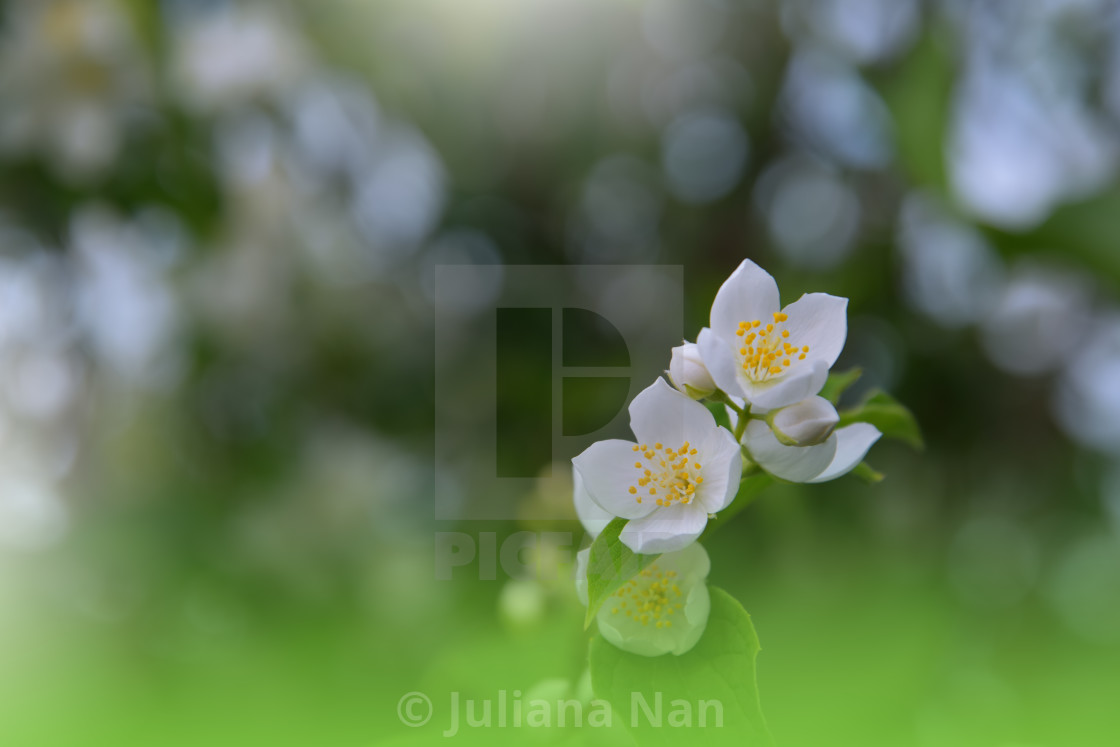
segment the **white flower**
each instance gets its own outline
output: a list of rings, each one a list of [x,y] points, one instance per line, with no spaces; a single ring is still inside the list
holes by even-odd
[[[614,516],[596,504],[585,488],[582,477],[577,469],[573,469],[573,501],[577,515],[585,530],[593,539],[599,535]]]
[[[710,612],[710,598],[706,582],[710,567],[708,555],[700,543],[693,543],[680,551],[664,554],[605,600],[596,617],[600,634],[608,641],[620,649],[643,656],[681,655],[693,648],[703,634]],[[590,547],[577,554],[576,588],[582,603],[588,604],[586,576]]]
[[[42,0],[38,2],[9,3],[5,8],[5,33],[0,34],[0,152],[21,154],[37,153],[66,181],[80,183],[103,174],[121,153],[138,110],[151,109],[154,84],[150,61],[146,58],[122,4],[111,0]]]
[[[834,407],[829,401],[819,396],[814,396],[768,414],[767,420],[771,426],[777,439],[783,444],[791,446],[808,446],[822,443],[832,435],[839,420],[839,416]]]
[[[730,432],[718,426],[707,408],[675,390],[661,378],[634,398],[630,406],[631,428],[640,442],[636,443],[615,439],[597,442],[572,460],[576,471],[592,501],[612,515],[630,520],[619,537],[633,552],[653,554],[680,550],[701,535],[709,516],[728,506],[738,489],[741,469],[740,447]]]
[[[878,429],[867,423],[856,423],[836,430],[823,443],[807,446],[790,446],[782,444],[764,421],[755,419],[746,424],[743,441],[751,456],[763,469],[777,477],[793,482],[816,483],[832,480],[849,472],[861,462],[869,449],[882,436]]]
[[[750,405],[770,410],[796,403],[819,392],[845,343],[847,299],[820,293],[807,294],[783,309],[780,305],[777,285],[771,276],[751,261],[745,259],[718,291],[711,310],[710,327],[702,330],[698,339],[701,355],[716,384],[729,395],[744,398]]]
[[[699,351],[699,347],[694,343],[686,342],[672,349],[670,365],[668,373],[670,380],[677,389],[694,399],[701,399],[715,392],[718,388],[704,364]]]
[[[177,30],[171,65],[177,92],[189,107],[202,113],[212,113],[257,99],[278,96],[303,79],[311,67],[310,54],[297,26],[277,4],[257,3],[202,13]]]

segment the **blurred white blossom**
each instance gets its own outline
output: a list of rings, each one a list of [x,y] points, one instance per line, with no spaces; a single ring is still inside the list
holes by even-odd
[[[0,151],[10,154],[36,153],[47,161],[59,176],[69,181],[83,181],[104,173],[120,155],[131,126],[144,106],[150,104],[153,88],[150,69],[125,11],[115,0],[22,0],[5,6],[7,26],[0,42]]]
[[[311,66],[310,51],[295,24],[279,4],[258,2],[238,5],[194,15],[175,28],[172,65],[172,73],[176,91],[191,108],[203,113],[211,113],[260,100],[276,99],[304,78]]]

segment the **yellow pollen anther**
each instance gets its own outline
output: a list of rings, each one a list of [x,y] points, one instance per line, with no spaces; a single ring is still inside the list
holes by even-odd
[[[636,494],[638,489],[634,486],[630,486],[629,489],[629,493],[632,494]]]
[[[634,465],[635,468],[641,468],[642,466],[641,462],[635,462]]]

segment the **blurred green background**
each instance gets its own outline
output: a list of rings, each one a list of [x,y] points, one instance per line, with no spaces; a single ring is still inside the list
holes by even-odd
[[[752,614],[763,648],[758,664],[763,707],[778,745],[1053,747],[1116,745],[1120,733],[1120,195],[1120,8],[1112,0],[786,0],[307,0],[303,2],[6,0],[0,34],[0,744],[13,747],[440,744],[438,733],[401,726],[395,709],[404,692],[428,692],[445,727],[448,693],[491,699],[499,691],[577,688],[588,641],[569,579],[572,548],[538,543],[535,578],[485,580],[474,565],[436,579],[436,533],[571,532],[579,543],[578,522],[534,521],[533,505],[568,506],[567,491],[532,490],[507,522],[435,522],[432,495],[457,477],[434,462],[433,275],[438,264],[683,264],[689,339],[705,324],[715,289],[744,256],[773,272],[787,302],[812,289],[850,297],[850,337],[839,367],[863,367],[861,387],[884,386],[914,410],[926,433],[926,452],[880,443],[868,458],[887,481],[774,487],[709,543],[713,583],[730,590]],[[586,733],[479,733],[466,739],[584,743]],[[464,319],[476,319],[491,298],[455,298]]]

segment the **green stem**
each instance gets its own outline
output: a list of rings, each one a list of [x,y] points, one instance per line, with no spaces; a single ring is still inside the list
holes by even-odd
[[[738,415],[738,420],[733,434],[736,441],[741,443],[744,432],[747,424],[752,417],[748,409],[745,411],[740,409]]]
[[[744,413],[744,409],[738,405],[725,393],[721,390],[716,390],[716,392],[709,396],[708,399],[724,404],[733,410],[737,415],[742,416]]]

